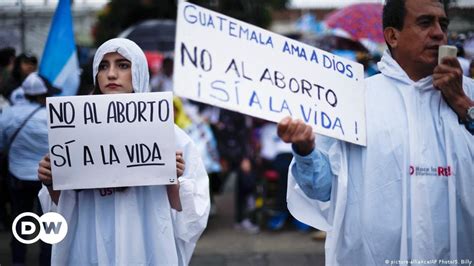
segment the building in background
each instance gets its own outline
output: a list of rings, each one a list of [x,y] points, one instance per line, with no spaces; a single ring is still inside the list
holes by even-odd
[[[12,46],[16,49],[17,53],[26,52],[30,52],[36,55],[41,59],[44,48],[54,12],[58,3],[58,0],[0,0],[0,47]],[[96,21],[97,13],[103,7],[106,2],[105,0],[76,0],[72,2],[72,12],[74,19],[74,27],[76,43],[79,46],[92,46],[93,42],[92,31],[94,25]]]

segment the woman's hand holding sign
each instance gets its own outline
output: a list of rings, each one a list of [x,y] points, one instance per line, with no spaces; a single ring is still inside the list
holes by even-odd
[[[61,192],[53,190],[52,185],[53,179],[51,171],[51,164],[49,154],[46,154],[39,163],[38,173],[38,177],[41,182],[47,187],[51,197],[54,203],[58,204],[59,197]],[[172,208],[178,211],[182,210],[181,204],[179,196],[179,180],[176,184],[167,186],[167,192],[170,204]],[[176,169],[178,178],[184,174],[185,168],[185,163],[182,151],[176,151]]]
[[[49,154],[46,154],[39,163],[38,173],[38,177],[41,182],[46,186],[48,187],[52,185],[51,162],[50,164],[50,161]]]
[[[48,188],[49,193],[54,203],[57,204],[59,199],[60,193],[60,191],[55,191],[52,186],[53,184],[53,179],[51,171],[51,164],[49,154],[46,154],[39,163],[38,173],[38,177],[39,179],[42,183],[44,185]]]
[[[177,176],[178,178],[182,176],[184,174],[185,166],[185,162],[183,156],[183,152],[178,150],[177,152],[176,150],[176,166]]]
[[[167,192],[169,201],[171,208],[181,212],[182,208],[181,203],[179,195],[179,177],[183,175],[185,170],[185,162],[183,156],[183,152],[178,150],[177,152],[176,150],[176,168],[178,180],[177,184],[171,185],[167,185]]]

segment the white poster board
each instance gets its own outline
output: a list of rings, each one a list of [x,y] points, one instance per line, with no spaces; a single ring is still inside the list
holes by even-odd
[[[172,96],[171,92],[155,93],[116,94],[85,96],[57,97],[47,97],[48,127],[49,147],[53,178],[53,186],[55,190],[137,186],[172,184],[176,182],[176,166]]]
[[[365,87],[363,66],[360,64],[232,18],[186,2],[181,2],[178,7],[174,71],[174,90],[176,95],[267,120],[277,122],[287,116],[301,119],[314,128],[315,132],[361,145],[366,145],[365,104]]]

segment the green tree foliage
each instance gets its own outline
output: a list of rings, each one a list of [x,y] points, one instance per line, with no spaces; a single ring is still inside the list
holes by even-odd
[[[105,41],[116,36],[122,31],[128,27],[140,21],[148,19],[176,19],[177,0],[111,0],[98,15],[98,21],[96,25],[94,34],[96,45],[99,45]],[[191,2],[227,15],[264,28],[269,26],[271,22],[271,13],[273,9],[284,9],[289,0],[195,0]]]

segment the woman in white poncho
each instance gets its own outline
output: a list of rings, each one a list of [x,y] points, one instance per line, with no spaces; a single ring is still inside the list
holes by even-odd
[[[108,189],[106,194],[101,189],[53,191],[51,186],[52,180],[49,158],[47,156],[40,162],[39,177],[45,185],[38,195],[45,211],[55,211],[64,216],[68,224],[68,232],[64,240],[53,246],[52,257],[52,265],[187,265],[190,259],[198,238],[206,227],[210,205],[207,174],[193,142],[182,130],[175,126],[177,158],[178,185],[163,186],[130,187],[122,189]],[[149,73],[144,53],[133,41],[118,38],[109,40],[100,46],[95,55],[93,65],[93,75],[95,87],[95,94],[124,93],[140,93],[149,91]]]

